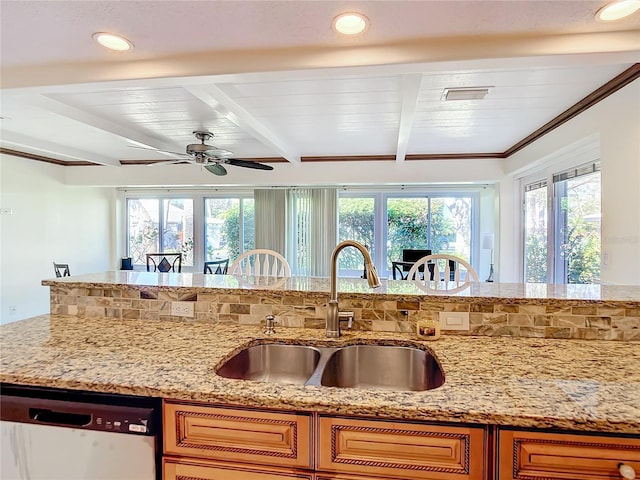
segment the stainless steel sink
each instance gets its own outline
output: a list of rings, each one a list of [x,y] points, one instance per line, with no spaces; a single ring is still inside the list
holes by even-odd
[[[398,391],[419,391],[437,388],[444,383],[444,375],[436,359],[428,352],[418,348],[392,345],[354,345],[342,347],[324,347],[273,343],[253,346],[244,349],[227,361],[217,370],[217,374],[226,378],[327,387],[382,389]]]
[[[249,347],[241,351],[226,362],[217,371],[218,375],[228,378],[303,385],[314,372],[319,362],[321,355],[319,350],[309,346],[280,344],[263,344]]]
[[[320,382],[322,386],[418,391],[433,389],[441,386],[444,382],[444,376],[437,361],[429,352],[411,347],[380,345],[355,345],[345,347],[335,351],[324,367]]]

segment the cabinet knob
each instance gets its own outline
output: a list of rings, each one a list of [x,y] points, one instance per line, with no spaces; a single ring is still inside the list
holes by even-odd
[[[636,474],[635,470],[632,466],[625,464],[621,462],[621,463],[618,464],[618,468],[621,475],[623,479],[628,480],[632,480],[636,479]]]

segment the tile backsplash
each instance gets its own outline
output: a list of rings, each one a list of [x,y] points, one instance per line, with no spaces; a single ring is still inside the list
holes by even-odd
[[[617,302],[553,299],[488,299],[426,296],[416,297],[403,297],[396,295],[370,295],[340,293],[340,309],[354,312],[353,329],[378,331],[413,332],[417,319],[437,319],[440,312],[469,312],[470,331],[442,331],[446,335],[471,335],[640,341],[640,308],[636,302]],[[180,318],[188,322],[192,318],[171,316],[171,302],[194,302],[194,320],[209,322],[237,324],[260,324],[266,315],[276,315],[279,327],[325,328],[327,293],[317,292],[231,290],[227,293],[203,293],[201,289],[186,288],[163,290],[154,288],[115,286],[111,288],[87,288],[56,285],[51,287],[51,313],[75,315],[82,317],[97,317],[159,320]]]

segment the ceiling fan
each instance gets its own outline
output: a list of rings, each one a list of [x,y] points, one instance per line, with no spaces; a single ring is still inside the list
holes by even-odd
[[[201,143],[190,144],[186,146],[186,153],[181,153],[155,149],[152,150],[179,156],[184,158],[177,160],[169,160],[150,163],[149,166],[168,164],[173,164],[187,162],[201,165],[208,171],[219,176],[223,176],[227,174],[227,169],[222,165],[229,165],[247,168],[266,170],[273,170],[272,166],[256,162],[230,158],[234,154],[230,151],[217,148],[217,147],[205,144],[205,142],[214,136],[211,132],[203,130],[196,130],[192,132]],[[143,148],[141,147],[132,147],[135,148]]]

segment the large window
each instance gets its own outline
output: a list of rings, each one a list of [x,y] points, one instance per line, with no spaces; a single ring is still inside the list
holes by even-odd
[[[583,284],[598,283],[600,276],[601,235],[600,223],[601,217],[601,183],[599,163],[591,163],[584,166],[550,174],[549,178],[530,182],[523,182],[524,228],[524,281],[532,283]],[[552,195],[553,201],[549,202],[549,185],[553,185]]]
[[[183,253],[183,265],[192,267],[194,260],[193,199],[129,198],[127,202],[127,251],[134,265],[146,265],[146,254],[162,252],[173,253]]]
[[[354,239],[368,246],[380,274],[387,276],[391,273],[391,263],[396,260],[402,260],[402,249],[431,249],[433,253],[448,253],[472,262],[473,216],[474,204],[476,196],[471,194],[451,195],[431,194],[381,193],[361,194],[346,192],[339,196],[339,240]],[[355,276],[362,275],[363,263],[361,255],[355,249],[347,249],[340,255],[339,264],[342,274]]]
[[[254,248],[255,241],[254,220],[254,200],[250,192],[212,197],[203,192],[185,194],[167,193],[166,197],[152,193],[126,197],[126,254],[131,257],[133,265],[138,269],[143,269],[146,265],[146,253],[183,253],[183,271],[203,272],[203,262],[228,257],[231,263],[240,253]]]

